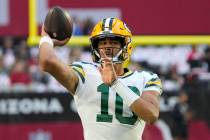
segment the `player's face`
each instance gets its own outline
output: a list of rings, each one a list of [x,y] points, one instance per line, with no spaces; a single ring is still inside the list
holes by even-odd
[[[114,56],[120,51],[121,47],[121,43],[119,41],[108,38],[106,38],[104,39],[100,41],[99,41],[98,45],[98,49],[103,51],[108,57],[112,57]]]

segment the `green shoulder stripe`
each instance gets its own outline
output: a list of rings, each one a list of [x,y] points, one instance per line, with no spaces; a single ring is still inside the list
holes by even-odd
[[[161,88],[162,88],[161,80],[158,78],[153,78],[151,79],[146,83],[145,88],[152,87],[150,86],[155,86]]]
[[[85,78],[84,77],[80,71],[74,67],[72,67],[78,74],[80,77],[83,83],[85,82]]]
[[[153,78],[147,82],[146,81],[146,85],[156,84],[157,85],[161,85],[161,80],[158,78]]]
[[[150,81],[152,82],[160,80],[159,78],[152,78]]]
[[[83,84],[85,81],[85,73],[82,66],[80,65],[74,64],[70,66],[79,74],[79,75],[82,80]]]
[[[161,89],[162,89],[162,86],[161,85],[153,84],[148,84],[144,87],[146,88],[150,88],[149,87],[155,86]]]
[[[75,64],[70,65],[73,67],[77,67],[83,69],[83,67],[81,65]]]

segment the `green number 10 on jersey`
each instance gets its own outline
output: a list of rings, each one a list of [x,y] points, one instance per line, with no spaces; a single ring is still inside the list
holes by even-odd
[[[111,123],[113,119],[113,115],[109,114],[108,110],[109,104],[108,106],[109,92],[109,86],[103,83],[104,84],[99,85],[97,89],[97,91],[101,93],[101,114],[97,114],[97,119],[96,117],[97,122],[107,122]],[[137,120],[138,117],[133,113],[134,114],[130,117],[124,117],[123,114],[123,99],[117,94],[116,93],[115,108],[115,114],[116,118],[120,123],[125,124],[134,125]],[[129,87],[132,91],[138,95],[140,95],[140,94],[139,90],[135,87],[133,87],[129,86]]]

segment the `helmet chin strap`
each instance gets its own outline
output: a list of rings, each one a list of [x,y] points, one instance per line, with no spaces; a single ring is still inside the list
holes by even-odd
[[[123,61],[119,60],[119,57],[122,53],[122,49],[113,57],[109,59],[111,59],[113,63],[118,63],[116,64],[123,63]]]
[[[119,60],[120,55],[123,53],[123,49],[126,49],[127,45],[125,45],[115,56],[111,58],[113,63],[119,64],[125,62],[121,60]]]

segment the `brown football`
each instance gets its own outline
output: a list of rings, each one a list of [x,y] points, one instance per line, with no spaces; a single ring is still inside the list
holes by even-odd
[[[70,16],[65,10],[60,7],[56,6],[56,7],[51,8],[48,13],[45,19],[44,24],[44,28],[45,32],[47,32],[51,38],[61,41],[65,40],[69,40],[71,38],[73,29],[73,22]],[[61,45],[66,45],[64,44],[63,44]]]

